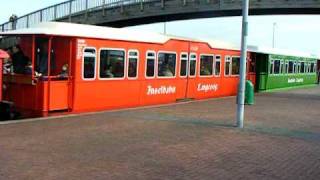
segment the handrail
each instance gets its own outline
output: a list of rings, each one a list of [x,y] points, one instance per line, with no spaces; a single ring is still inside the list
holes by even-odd
[[[70,17],[76,14],[82,13],[86,13],[100,8],[108,9],[109,8],[115,8],[119,7],[126,6],[147,2],[160,1],[158,0],[71,0],[53,5],[33,12],[17,18],[13,23],[9,21],[0,25],[0,31],[3,32],[23,28],[27,28],[35,24],[43,22],[52,21],[63,19]]]

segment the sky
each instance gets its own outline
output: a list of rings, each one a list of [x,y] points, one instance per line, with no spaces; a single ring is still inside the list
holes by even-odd
[[[320,15],[311,16],[311,15],[290,15],[286,16],[249,16],[249,33],[248,42],[250,45],[254,45],[272,47],[273,31],[274,30],[275,48],[287,49],[306,52],[316,54],[320,54],[320,22],[319,24]],[[233,43],[236,45],[240,46],[241,32],[241,16],[237,17],[213,18],[168,22],[166,24],[166,33],[173,35],[195,38],[218,40]],[[0,24],[8,21],[9,17],[13,14],[20,16],[57,3],[64,2],[64,0],[9,0],[0,0],[0,2],[7,2],[5,3],[1,3],[0,10]],[[157,23],[155,24],[143,25],[131,27],[128,28],[130,29],[149,31],[163,33],[164,23]],[[274,23],[276,24],[274,28]]]

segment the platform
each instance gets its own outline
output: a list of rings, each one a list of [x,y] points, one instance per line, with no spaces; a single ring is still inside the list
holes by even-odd
[[[0,179],[140,179],[190,179],[194,180],[217,179],[320,179],[320,86],[303,89],[295,89],[286,91],[257,94],[256,105],[246,107],[245,128],[242,130],[235,128],[236,102],[235,97],[189,102],[150,108],[144,108],[61,117],[45,119],[33,119],[17,122],[3,122],[0,126]]]

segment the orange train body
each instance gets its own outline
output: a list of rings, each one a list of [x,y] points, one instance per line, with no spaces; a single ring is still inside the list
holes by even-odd
[[[9,101],[13,101],[18,109],[27,112],[41,116],[59,111],[72,113],[89,112],[112,109],[152,105],[157,104],[172,103],[182,99],[200,99],[231,96],[236,95],[239,77],[239,75],[231,75],[232,62],[228,65],[229,69],[227,71],[226,61],[227,57],[240,57],[240,51],[238,50],[216,47],[205,42],[175,38],[171,38],[162,43],[156,42],[140,42],[132,40],[126,40],[110,39],[94,37],[74,37],[51,34],[36,34],[34,35],[21,35],[20,44],[26,54],[35,66],[37,49],[36,40],[38,37],[51,39],[51,46],[55,51],[55,62],[56,68],[52,70],[50,76],[46,77],[38,78],[32,75],[4,74],[4,82],[9,85],[7,89],[4,93],[4,98]],[[125,51],[124,66],[124,75],[120,78],[100,78],[99,76],[101,61],[101,51],[107,49]],[[173,76],[167,77],[160,77],[158,73],[159,58],[159,53],[166,53],[175,54],[175,68]],[[87,79],[83,78],[85,49],[94,49],[93,57],[95,55],[94,78]],[[129,53],[133,49],[137,54],[137,78],[128,78],[129,60]],[[204,76],[200,75],[201,57],[206,56],[216,58],[207,62],[212,62],[212,70],[211,75]],[[155,52],[154,69],[154,77],[146,77],[148,52]],[[67,79],[61,79],[55,76],[59,70],[66,62],[69,66],[69,75]],[[183,54],[187,54],[187,76],[181,76],[182,60],[181,58]],[[196,69],[195,76],[190,76],[190,62],[191,56],[195,55]],[[246,77],[255,83],[255,72],[248,72]],[[220,57],[219,61],[220,63],[219,74],[215,72],[217,57]],[[247,61],[251,61],[249,53]],[[12,35],[19,35],[19,33],[12,33]]]

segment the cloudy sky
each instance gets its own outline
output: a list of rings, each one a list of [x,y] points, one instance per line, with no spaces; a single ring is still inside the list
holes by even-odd
[[[249,44],[263,46],[272,47],[273,25],[276,22],[275,33],[275,48],[289,49],[308,52],[318,54],[320,54],[320,24],[319,22],[320,16],[297,16],[291,15],[289,16],[251,16],[249,19]],[[182,21],[168,22],[166,25],[168,34],[205,39],[216,39],[229,42],[240,45],[241,25],[241,17],[229,17],[225,18],[212,18]],[[0,22],[1,24],[7,21],[12,14],[17,14],[18,16],[22,16],[27,13],[58,3],[63,2],[63,0],[10,0],[0,6]],[[163,33],[163,23],[155,23],[157,24],[129,27],[132,29],[138,29],[159,32]]]

